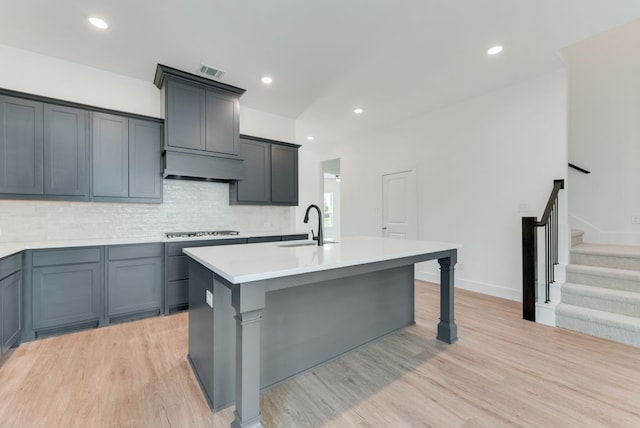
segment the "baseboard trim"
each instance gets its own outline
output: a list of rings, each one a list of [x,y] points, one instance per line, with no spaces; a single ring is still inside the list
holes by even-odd
[[[458,288],[476,292],[515,301],[522,302],[522,291],[518,290],[510,289],[494,285],[468,280],[457,277],[455,279],[455,286]],[[436,274],[416,269],[415,275],[416,279],[429,282],[438,283],[440,282],[440,273]]]

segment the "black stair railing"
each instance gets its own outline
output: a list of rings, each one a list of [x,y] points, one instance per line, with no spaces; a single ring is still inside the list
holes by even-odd
[[[523,271],[523,319],[535,322],[535,306],[537,299],[537,265],[538,247],[537,229],[543,227],[545,236],[544,252],[545,288],[545,303],[549,303],[550,284],[555,282],[554,266],[558,264],[558,195],[560,190],[564,189],[564,179],[554,180],[554,186],[542,216],[539,221],[536,217],[522,217],[522,249]]]
[[[571,163],[568,163],[568,165],[569,167],[574,169],[585,174],[590,174],[591,172],[583,168]]]

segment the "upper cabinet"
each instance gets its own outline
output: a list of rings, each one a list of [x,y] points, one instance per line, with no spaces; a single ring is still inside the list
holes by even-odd
[[[38,199],[84,201],[102,201],[160,203],[162,199],[162,120],[95,108],[65,101],[0,89],[0,199]]]
[[[164,100],[165,122],[165,158],[163,175],[230,181],[244,178],[244,166],[239,155],[239,97],[244,93],[242,89],[158,64],[154,81],[157,87],[161,89]]]
[[[52,195],[87,196],[89,187],[87,155],[88,157],[87,132],[87,112],[81,109],[56,105],[44,104],[44,194]]]
[[[87,136],[86,111],[79,109],[13,97],[0,95],[0,193],[17,198],[23,198],[84,200],[88,199],[87,153]]]
[[[239,152],[245,163],[245,179],[230,184],[230,204],[258,205],[275,205],[298,206],[298,145],[249,136],[241,136]]]
[[[43,160],[43,103],[4,96],[0,96],[0,192],[8,194],[18,194],[39,195],[43,194],[43,173],[44,169]]]
[[[162,199],[162,178],[160,170],[161,135],[161,125],[156,122],[129,118],[116,115],[94,112],[92,116],[93,131],[92,140],[92,200],[103,201],[160,203]]]

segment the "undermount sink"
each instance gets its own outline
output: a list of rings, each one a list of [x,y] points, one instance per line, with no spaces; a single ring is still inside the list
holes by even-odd
[[[299,242],[287,244],[277,245],[279,247],[284,247],[282,248],[291,247],[314,246],[317,246],[317,243],[315,241],[311,242],[306,241],[304,242]],[[338,241],[324,240],[323,243],[324,245],[338,243]]]

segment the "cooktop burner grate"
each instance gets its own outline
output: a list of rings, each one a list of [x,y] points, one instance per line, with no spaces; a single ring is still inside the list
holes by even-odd
[[[239,231],[227,230],[221,230],[217,231],[207,231],[185,232],[171,232],[165,233],[167,238],[182,238],[197,237],[222,236],[239,235]]]

